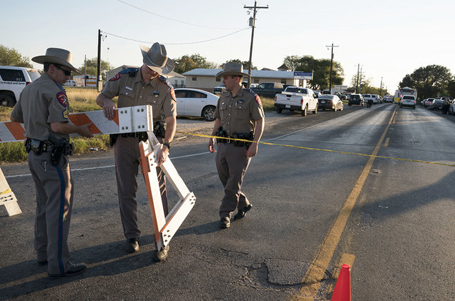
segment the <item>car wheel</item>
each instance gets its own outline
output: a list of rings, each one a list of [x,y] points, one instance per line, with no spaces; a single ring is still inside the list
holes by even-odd
[[[305,117],[306,115],[307,117],[307,109],[308,109],[306,105],[305,108],[302,110],[301,115]]]
[[[0,104],[1,106],[14,107],[16,103],[16,102],[13,96],[9,94],[5,93],[1,93],[0,96]]]
[[[202,117],[207,121],[211,121],[215,120],[215,109],[217,109],[213,106],[208,106],[204,108],[202,112]]]
[[[277,106],[277,113],[280,114],[282,113],[282,108],[278,108]]]
[[[316,104],[315,111],[314,109],[313,114],[317,114],[318,108],[318,104]]]

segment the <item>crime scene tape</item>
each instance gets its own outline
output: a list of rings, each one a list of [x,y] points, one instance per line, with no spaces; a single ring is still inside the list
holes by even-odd
[[[384,156],[372,155],[360,153],[350,152],[338,151],[327,149],[322,149],[291,145],[283,144],[272,143],[259,141],[260,142],[254,142],[249,140],[234,138],[213,136],[209,135],[189,133],[187,132],[181,132],[177,131],[177,133],[194,136],[209,138],[222,139],[245,142],[255,143],[274,146],[278,146],[294,148],[315,151],[319,151],[335,153],[367,157],[372,157],[376,158],[403,161],[438,165],[455,167],[455,164],[444,163],[427,161],[421,160],[417,160],[401,158],[390,157]]]

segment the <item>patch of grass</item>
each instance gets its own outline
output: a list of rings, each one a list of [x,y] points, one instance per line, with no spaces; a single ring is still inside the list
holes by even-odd
[[[12,110],[12,108],[1,106],[0,107],[0,122],[9,121],[10,121],[10,117]]]
[[[276,110],[274,106],[275,100],[273,98],[261,97],[261,101],[263,106],[264,111],[272,111]]]
[[[99,151],[105,151],[109,149],[110,147],[110,142],[109,135],[98,135],[91,138],[77,137],[71,138],[71,141],[74,145],[74,149],[73,153],[74,155],[78,155],[90,152],[91,150],[96,148]]]
[[[8,163],[17,162],[22,162],[27,160],[27,154],[25,150],[24,144],[22,141],[20,142],[4,143],[0,143],[0,162],[3,163],[10,162]]]

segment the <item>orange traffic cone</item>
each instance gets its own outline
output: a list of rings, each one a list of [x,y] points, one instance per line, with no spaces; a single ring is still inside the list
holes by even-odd
[[[333,293],[332,296],[331,301],[351,301],[351,295],[350,274],[350,266],[346,264],[343,264]]]

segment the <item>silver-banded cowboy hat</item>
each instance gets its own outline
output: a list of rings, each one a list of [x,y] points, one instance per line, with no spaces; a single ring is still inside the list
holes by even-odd
[[[67,50],[59,48],[48,48],[45,55],[33,57],[31,61],[42,64],[47,63],[53,63],[65,66],[78,73],[82,73],[80,71],[72,65],[72,54]]]
[[[150,48],[145,46],[141,45],[141,50],[144,62],[150,69],[161,74],[167,74],[173,71],[175,66],[174,61],[168,58],[165,46],[156,42]]]
[[[216,74],[216,77],[221,77],[230,75],[233,76],[248,76],[248,74],[243,72],[243,65],[239,63],[230,62],[225,64],[223,70]]]

